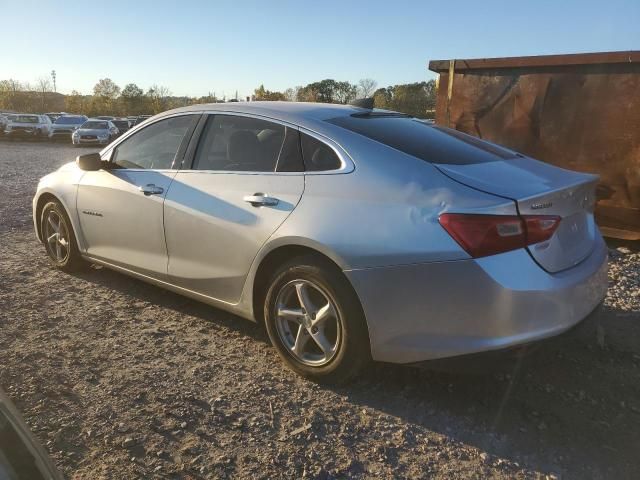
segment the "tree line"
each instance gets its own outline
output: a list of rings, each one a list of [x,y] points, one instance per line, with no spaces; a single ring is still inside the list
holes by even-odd
[[[12,79],[0,81],[0,109],[28,113],[32,113],[63,110],[72,113],[82,113],[89,116],[110,115],[122,116],[127,115],[154,114],[176,107],[198,104],[239,100],[236,93],[235,97],[230,99],[217,97],[214,92],[202,97],[173,96],[167,87],[160,85],[153,85],[144,90],[134,83],[130,83],[121,88],[109,78],[100,79],[93,88],[93,95],[83,95],[74,89],[68,96],[53,92],[48,78],[40,78],[36,85],[25,84]],[[421,118],[432,118],[434,113],[436,89],[434,80],[377,88],[376,80],[365,78],[355,84],[345,81],[326,79],[303,86],[296,86],[282,91],[269,91],[262,85],[255,89],[250,99],[254,101],[274,100],[283,101],[297,101],[346,104],[358,98],[373,97],[375,107],[406,113]]]
[[[263,85],[254,91],[253,100],[273,100],[314,102],[346,104],[358,98],[374,97],[374,107],[402,112],[420,118],[433,118],[435,113],[436,91],[436,85],[434,80],[395,85],[381,88],[377,88],[377,82],[371,78],[361,79],[356,85],[346,81],[336,81],[332,79],[327,79],[301,86],[290,88],[282,92],[266,90]]]

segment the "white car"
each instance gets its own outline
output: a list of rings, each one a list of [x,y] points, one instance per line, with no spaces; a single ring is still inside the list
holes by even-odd
[[[47,115],[29,114],[13,114],[8,116],[8,123],[4,130],[5,134],[8,138],[27,138],[46,139],[51,131],[52,124],[50,119]]]

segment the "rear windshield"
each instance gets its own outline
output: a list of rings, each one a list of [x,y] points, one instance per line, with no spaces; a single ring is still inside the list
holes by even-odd
[[[356,115],[339,117],[327,120],[328,122],[362,135],[430,163],[465,165],[515,158],[517,154],[469,135],[450,129],[429,124],[411,117],[392,115],[377,115]]]

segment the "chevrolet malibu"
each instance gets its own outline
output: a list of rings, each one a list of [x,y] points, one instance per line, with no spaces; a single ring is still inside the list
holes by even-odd
[[[476,138],[394,112],[351,106],[278,102],[196,105],[166,112],[136,127],[98,153],[83,155],[40,181],[33,203],[34,228],[54,266],[70,272],[89,262],[103,265],[264,324],[275,349],[293,371],[319,381],[344,382],[371,360],[400,363],[413,363],[512,347],[560,334],[585,318],[603,299],[607,286],[607,250],[593,219],[595,176],[557,168]]]

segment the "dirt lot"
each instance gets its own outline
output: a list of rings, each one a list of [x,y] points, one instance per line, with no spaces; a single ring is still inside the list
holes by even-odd
[[[640,266],[640,255],[625,248],[612,249],[611,290],[603,309],[558,341],[546,343],[529,362],[502,359],[502,371],[487,373],[441,373],[389,365],[373,365],[357,383],[341,388],[322,387],[296,377],[283,367],[263,332],[253,324],[207,306],[101,268],[73,276],[57,272],[48,265],[43,248],[36,242],[31,225],[31,199],[39,177],[73,158],[79,152],[65,145],[0,143],[0,385],[24,413],[25,419],[68,478],[487,478],[637,478],[640,473]]]

